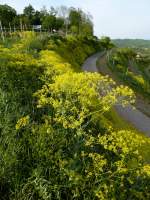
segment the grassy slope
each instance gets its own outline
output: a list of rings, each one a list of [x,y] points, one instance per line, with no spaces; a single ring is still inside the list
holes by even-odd
[[[30,174],[28,176],[28,172],[27,167],[30,163],[31,162],[31,168],[32,170],[34,166],[34,162],[32,162],[29,159],[30,157],[28,149],[25,148],[25,151],[23,147],[27,147],[23,144],[27,144],[25,139],[20,145],[21,146],[18,151],[17,154],[19,151],[20,158],[19,163],[17,159],[17,162],[20,164],[18,168],[17,169],[18,175],[18,176],[17,178],[16,176],[12,177],[16,181],[14,181],[17,186],[17,184],[18,178],[20,176],[22,181],[24,177],[23,176],[26,171],[27,176],[26,174],[27,178]],[[103,117],[107,119],[109,123],[113,125],[114,129],[118,130],[123,129],[131,129],[131,126],[126,122],[120,118],[114,109],[113,109]],[[79,59],[81,55],[82,54],[75,54],[75,52],[69,51],[70,48],[66,47],[64,52],[69,54],[69,58],[72,60],[69,60],[70,63],[74,63],[75,60],[79,60],[79,63],[82,62],[83,59]],[[6,174],[8,174],[6,177],[7,178],[9,182],[9,176],[14,173],[12,173],[14,168],[13,165],[9,164],[8,168],[10,167],[11,171],[12,171],[10,175],[8,170],[7,172],[7,167],[6,170]],[[32,83],[26,86],[25,84],[27,90],[27,92],[30,85],[32,86]],[[39,156],[38,155],[38,163],[41,162],[41,157],[39,161]],[[85,58],[88,54],[81,56]],[[30,186],[29,184],[29,186],[32,192],[32,185]],[[10,163],[11,159],[9,161],[9,156],[8,158],[8,163]],[[74,55],[74,60],[71,59],[73,55]],[[147,158],[148,153],[147,152],[145,157]],[[12,145],[15,147],[18,145],[14,143],[16,145]],[[26,73],[27,78],[28,77],[28,73]],[[40,140],[40,144],[42,145],[42,143]],[[78,67],[79,64],[76,66],[74,67]],[[14,77],[11,79],[14,80]],[[29,168],[29,172],[30,172],[30,168],[28,167]],[[18,170],[19,167],[21,170]],[[42,180],[43,176],[42,178],[39,180]],[[40,188],[41,190],[41,186],[40,184]],[[10,80],[7,81],[10,82]],[[47,144],[47,143],[48,142],[44,143]],[[10,154],[9,151],[8,154]],[[24,156],[25,154],[26,156],[26,157]],[[35,158],[34,158],[35,160],[37,159]],[[12,184],[11,181],[10,184]],[[83,47],[82,45],[81,48]],[[84,53],[84,48],[83,51]],[[132,128],[134,129],[133,126]],[[46,156],[45,152],[44,153]],[[11,148],[10,150],[12,150]],[[27,149],[27,153],[26,151]],[[5,177],[5,173],[4,176]],[[67,58],[66,59],[67,61]],[[48,61],[49,63],[49,60]],[[21,92],[22,94],[22,91]],[[12,132],[11,133],[12,135]],[[27,135],[28,137],[28,134]],[[30,141],[31,143],[31,140]],[[31,158],[32,160],[32,157]],[[45,162],[44,163],[45,165]],[[23,183],[24,185],[24,182]],[[20,183],[19,184],[20,186]],[[45,187],[46,189],[46,186]]]

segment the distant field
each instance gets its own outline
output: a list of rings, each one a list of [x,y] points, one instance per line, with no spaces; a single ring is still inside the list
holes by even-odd
[[[136,39],[116,39],[112,41],[114,42],[114,44],[119,47],[125,47],[140,48],[150,48],[150,40]]]

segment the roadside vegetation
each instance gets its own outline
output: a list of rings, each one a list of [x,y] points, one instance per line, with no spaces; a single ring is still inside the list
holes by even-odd
[[[116,85],[110,78],[94,73],[87,73],[81,72],[80,66],[87,57],[97,51],[105,49],[101,41],[95,38],[78,37],[68,36],[67,38],[55,37],[49,38],[43,35],[41,39],[38,34],[31,32],[25,32],[20,39],[16,34],[12,40],[11,45],[1,42],[0,53],[1,68],[0,81],[0,111],[1,115],[0,122],[1,135],[0,152],[1,161],[0,166],[0,194],[3,199],[28,199],[90,199],[125,199],[129,198],[134,199],[143,198],[148,199],[150,194],[149,191],[149,172],[148,157],[149,151],[148,147],[150,140],[144,136],[139,134],[131,128],[117,126],[110,110],[116,104],[128,105],[128,103],[134,103],[134,94],[132,90],[126,87]]]
[[[108,60],[108,64],[111,70],[116,74],[119,79],[119,80],[128,85],[137,93],[139,93],[143,96],[149,100],[150,100],[150,78],[148,70],[149,66],[149,55],[144,55],[144,50],[140,49],[122,48],[118,48],[113,50],[112,50],[109,56]]]

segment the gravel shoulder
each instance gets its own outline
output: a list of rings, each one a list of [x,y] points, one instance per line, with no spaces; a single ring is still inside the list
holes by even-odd
[[[124,108],[121,106],[116,106],[115,108],[117,112],[120,116],[121,117],[127,121],[131,124],[137,129],[141,132],[143,132],[145,135],[150,137],[150,118],[138,109],[133,109],[132,106],[128,105],[130,106]],[[107,75],[111,76],[111,74],[109,70],[106,66],[106,60],[104,54],[105,53],[97,53],[88,58],[85,62],[82,67],[83,71],[94,72],[100,72],[105,75],[107,74]],[[97,65],[97,61],[99,58],[101,62],[101,65],[98,70]]]

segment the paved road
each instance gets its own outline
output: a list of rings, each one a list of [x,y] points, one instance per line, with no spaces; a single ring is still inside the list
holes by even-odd
[[[136,109],[135,110],[131,107],[133,106],[129,106],[125,108],[124,108],[121,106],[116,106],[116,109],[119,115],[134,126],[137,129],[142,132],[146,135],[150,137],[150,118],[148,117],[140,111]],[[83,65],[82,68],[84,71],[93,72],[98,72],[98,70],[96,66],[96,62],[99,57],[103,55],[102,53],[98,53],[88,58]]]

